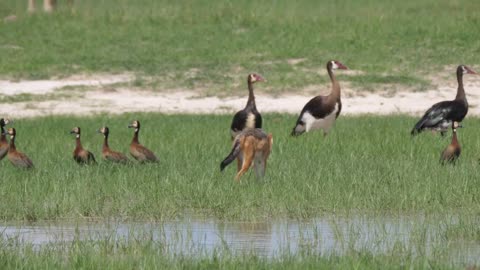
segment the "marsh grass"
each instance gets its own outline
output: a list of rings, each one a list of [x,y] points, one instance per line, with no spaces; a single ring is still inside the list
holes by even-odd
[[[187,251],[172,253],[166,242],[143,238],[118,238],[106,236],[95,241],[88,241],[76,239],[70,242],[50,244],[38,246],[22,243],[15,239],[0,239],[0,246],[3,250],[0,254],[0,266],[4,269],[23,269],[27,268],[44,269],[79,269],[130,269],[135,268],[148,269],[152,268],[173,269],[306,269],[392,269],[407,268],[462,269],[469,264],[449,261],[450,257],[443,253],[426,254],[414,250],[417,245],[422,246],[422,242],[411,245],[405,245],[399,244],[380,254],[373,253],[366,249],[356,249],[349,246],[343,254],[320,254],[314,247],[304,246],[295,252],[285,251],[274,257],[259,256],[253,252],[236,253],[225,247],[208,252],[201,248],[192,248]]]
[[[359,88],[376,89],[375,85],[384,82],[423,88],[430,83],[424,76],[451,66],[452,78],[455,66],[461,63],[472,65],[480,62],[479,43],[476,32],[480,25],[479,2],[462,0],[383,1],[379,0],[361,1],[350,0],[334,1],[255,1],[249,0],[227,1],[107,0],[102,1],[88,0],[76,1],[72,11],[60,3],[60,10],[54,14],[26,14],[26,1],[5,0],[0,3],[0,17],[16,14],[18,19],[13,22],[0,22],[0,74],[5,77],[37,79],[60,75],[95,72],[119,72],[132,71],[141,75],[156,76],[163,83],[158,87],[211,90],[233,93],[244,88],[245,75],[253,71],[261,73],[269,82],[262,91],[273,93],[302,91],[302,87],[327,81],[326,76],[318,76],[319,71],[324,72],[325,61],[337,58],[352,69],[364,71],[363,76],[342,76],[342,80],[353,81]],[[297,64],[294,59],[306,59]]]
[[[15,122],[18,149],[28,154],[35,164],[35,169],[31,171],[17,170],[6,160],[0,161],[0,220],[49,220],[61,218],[105,217],[159,219],[181,216],[187,213],[239,220],[252,220],[276,217],[306,218],[334,212],[358,212],[429,213],[456,212],[474,214],[479,212],[478,150],[480,146],[475,131],[478,127],[478,118],[468,118],[459,132],[459,138],[463,151],[457,166],[439,166],[439,154],[450,141],[450,137],[443,138],[427,133],[411,139],[409,132],[416,119],[404,116],[381,117],[377,116],[341,117],[332,133],[324,139],[321,133],[310,133],[294,139],[288,135],[295,121],[295,115],[265,114],[265,130],[274,134],[274,144],[265,179],[258,182],[252,172],[247,173],[239,184],[234,182],[235,163],[228,167],[224,173],[219,172],[219,163],[229,153],[231,145],[228,127],[232,116],[214,115],[170,115],[141,113],[112,116],[102,115],[91,117],[50,117],[19,120]],[[110,148],[126,153],[133,133],[126,127],[135,118],[142,122],[140,141],[155,152],[161,163],[140,165],[135,162],[125,166],[109,164],[102,161],[100,154],[103,137],[95,131],[105,124],[111,129]],[[67,133],[74,126],[81,126],[83,147],[94,152],[99,164],[95,166],[80,167],[73,161],[74,137]]]

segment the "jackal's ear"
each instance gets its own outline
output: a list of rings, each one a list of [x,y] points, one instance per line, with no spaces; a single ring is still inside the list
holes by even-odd
[[[272,143],[273,145],[273,137],[272,133],[269,133],[267,137],[271,145]]]

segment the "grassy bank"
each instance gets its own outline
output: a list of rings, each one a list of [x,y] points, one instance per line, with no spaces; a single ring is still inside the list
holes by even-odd
[[[102,1],[88,0],[76,1],[72,11],[60,2],[60,10],[52,15],[37,14],[30,16],[26,13],[26,1],[5,0],[0,3],[0,17],[16,14],[18,18],[12,22],[0,22],[0,73],[3,77],[40,78],[89,72],[118,72],[131,71],[138,74],[137,83],[158,89],[183,87],[197,89],[223,90],[231,93],[244,88],[245,75],[252,71],[261,72],[269,81],[267,92],[300,91],[303,86],[325,82],[327,78],[318,76],[318,70],[323,71],[327,59],[338,59],[351,68],[365,72],[343,78],[357,86],[375,89],[381,84],[396,84],[422,88],[431,81],[424,76],[448,66],[453,77],[455,66],[461,63],[472,65],[480,63],[479,42],[475,32],[480,27],[479,2],[460,0],[385,1],[377,0],[364,1],[346,0],[330,2],[310,0],[294,1],[228,1],[106,0]],[[154,81],[144,80],[144,75],[157,77]]]
[[[187,212],[237,220],[252,220],[273,217],[289,217],[300,218],[317,216],[323,213],[359,211],[413,212],[438,213],[451,211],[474,214],[479,212],[479,178],[478,151],[480,144],[475,132],[479,127],[479,120],[471,117],[465,121],[465,128],[459,130],[459,140],[464,148],[458,166],[439,166],[438,161],[440,153],[451,139],[425,134],[412,139],[409,132],[414,122],[413,118],[402,116],[380,117],[371,116],[353,117],[341,117],[331,135],[324,139],[321,133],[306,134],[298,138],[289,137],[289,133],[296,117],[289,115],[265,115],[265,129],[274,134],[274,145],[264,182],[255,181],[254,173],[245,174],[240,185],[234,182],[235,165],[229,166],[223,174],[219,172],[219,163],[230,151],[229,127],[231,116],[194,115],[126,114],[121,116],[61,117],[22,119],[17,121],[17,148],[29,155],[37,167],[32,171],[21,171],[11,166],[7,160],[0,161],[0,220],[41,220],[62,218],[105,217],[158,219],[179,216]],[[94,131],[106,123],[111,129],[110,147],[127,153],[132,133],[126,126],[135,118],[141,120],[143,129],[140,134],[140,141],[156,152],[162,162],[158,164],[115,166],[100,161],[97,166],[79,167],[71,157],[75,139],[67,132],[74,126],[82,126],[84,147],[93,151],[99,161],[103,137]]]

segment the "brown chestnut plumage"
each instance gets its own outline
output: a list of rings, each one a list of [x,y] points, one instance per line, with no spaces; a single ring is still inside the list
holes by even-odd
[[[135,129],[133,138],[130,145],[130,154],[137,160],[141,162],[158,162],[158,159],[153,152],[141,144],[139,143],[138,134],[139,136],[140,127],[140,123],[137,119],[136,121],[131,122],[133,123],[127,127],[129,128],[133,128]]]
[[[70,132],[70,134],[75,134],[76,140],[76,146],[73,153],[73,158],[77,163],[82,165],[87,164],[95,164],[96,162],[94,155],[89,151],[83,148],[80,138],[81,134],[81,130],[80,127],[74,127]]]
[[[102,149],[102,156],[104,160],[109,161],[116,163],[126,163],[128,162],[128,158],[122,153],[111,150],[108,143],[109,132],[109,128],[107,127],[102,127],[98,132],[103,134],[104,136],[104,141]]]
[[[9,128],[7,132],[10,136],[10,142],[7,156],[9,160],[14,166],[19,168],[30,169],[34,167],[33,163],[27,155],[21,152],[16,150],[15,140],[16,136],[16,132],[15,128]]]

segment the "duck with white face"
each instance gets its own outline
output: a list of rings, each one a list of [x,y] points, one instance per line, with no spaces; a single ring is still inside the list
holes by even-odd
[[[452,138],[451,142],[442,152],[440,159],[441,164],[443,165],[447,163],[455,164],[461,153],[461,147],[458,140],[457,135],[457,129],[462,127],[463,126],[458,123],[459,122],[453,121],[452,126]]]
[[[34,167],[33,163],[29,157],[25,154],[19,151],[17,151],[15,143],[16,135],[16,129],[14,128],[10,128],[6,131],[10,136],[10,142],[7,156],[12,165],[13,165],[18,168],[27,169],[31,169]]]
[[[5,130],[5,126],[13,122],[6,118],[0,118],[0,160],[2,160],[6,156],[8,152],[9,144],[6,136],[7,134]]]
[[[454,100],[438,102],[430,107],[419,121],[415,125],[411,131],[411,135],[413,136],[425,130],[439,131],[442,137],[450,127],[453,121],[462,122],[468,112],[468,104],[463,84],[463,74],[478,74],[470,68],[464,65],[459,65],[456,72],[458,87],[456,96]]]
[[[110,149],[108,141],[109,135],[109,128],[107,127],[103,127],[98,130],[98,133],[100,133],[104,135],[104,142],[102,148],[102,156],[105,161],[109,161],[109,162],[125,164],[128,163],[128,159],[124,154]]]
[[[83,148],[80,138],[81,134],[81,130],[80,127],[74,127],[70,132],[70,134],[74,134],[76,138],[76,146],[73,153],[73,157],[76,162],[81,165],[91,164],[95,164],[96,162],[95,158],[92,152],[89,151]]]
[[[138,120],[134,120],[128,127],[129,128],[134,128],[134,135],[130,145],[130,154],[138,161],[143,163],[146,162],[158,162],[158,159],[153,152],[141,144],[140,143],[138,138],[139,136],[140,127],[140,123]]]
[[[255,73],[247,75],[247,82],[249,94],[248,98],[247,103],[244,109],[237,112],[234,116],[231,125],[231,136],[232,140],[243,130],[247,128],[262,128],[262,118],[256,107],[253,85],[258,82],[264,82],[265,80],[263,77]]]
[[[325,137],[329,133],[340,113],[342,108],[341,97],[341,92],[340,85],[335,76],[334,71],[338,69],[343,70],[349,69],[340,62],[335,60],[327,61],[326,68],[332,84],[332,89],[329,95],[326,96],[320,95],[313,98],[304,106],[291,133],[292,136],[298,136],[306,132],[322,129]]]

